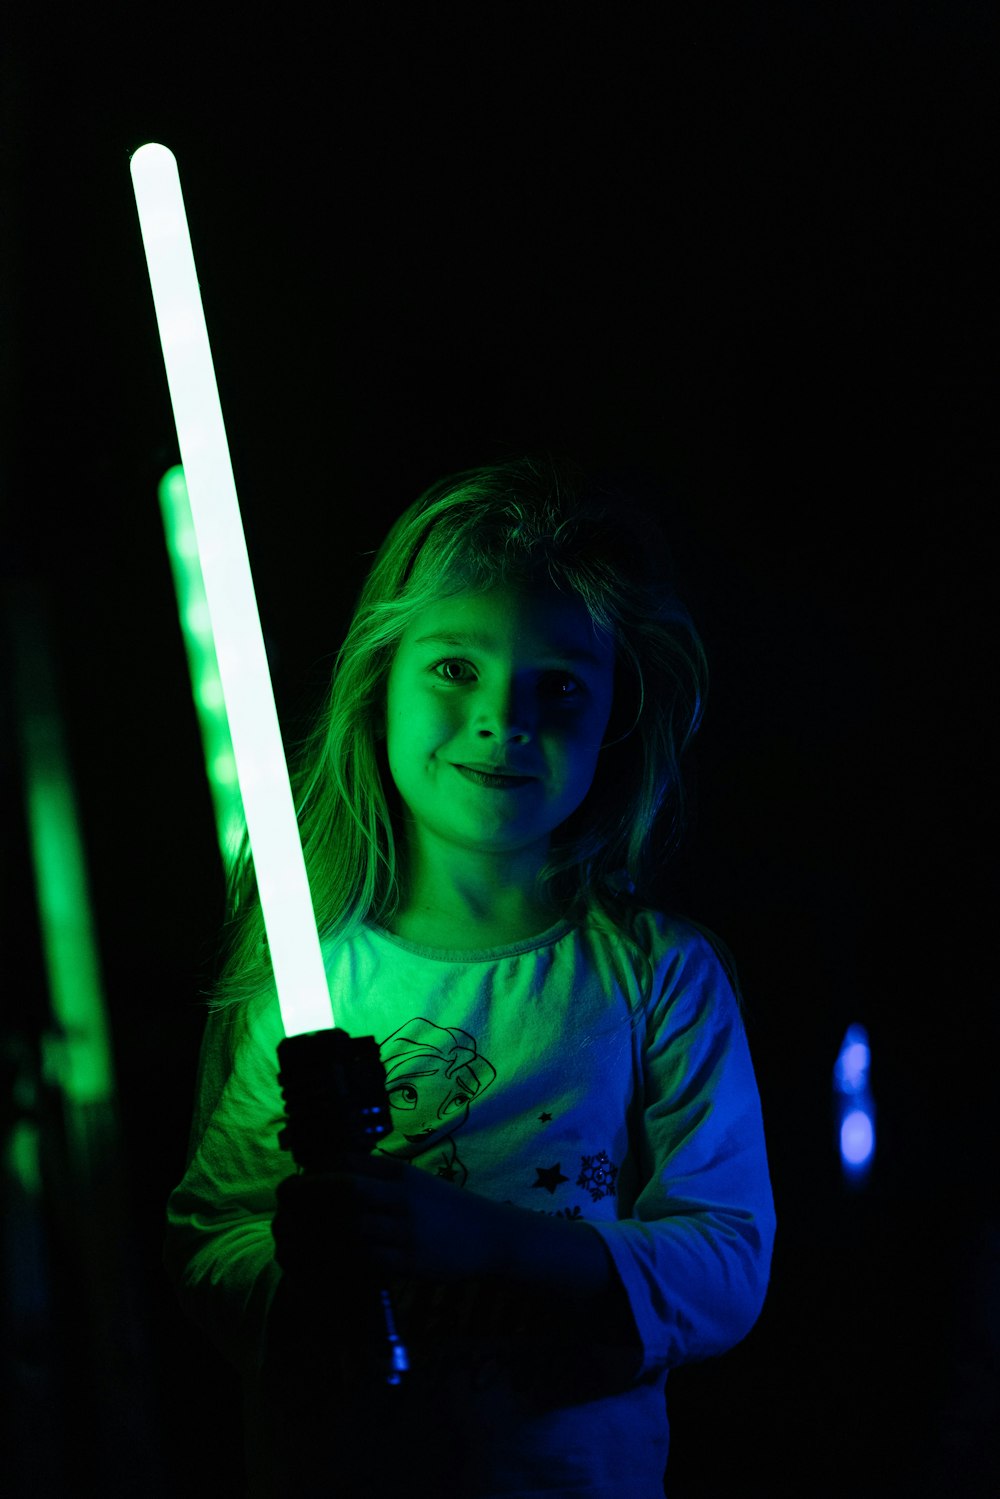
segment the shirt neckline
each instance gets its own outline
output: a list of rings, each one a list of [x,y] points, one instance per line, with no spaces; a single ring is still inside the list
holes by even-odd
[[[388,943],[412,954],[440,961],[459,963],[470,963],[494,960],[523,954],[554,943],[569,933],[573,928],[573,923],[561,917],[554,925],[535,935],[517,942],[481,949],[451,949],[427,946],[415,943],[373,923],[365,923],[372,934]]]

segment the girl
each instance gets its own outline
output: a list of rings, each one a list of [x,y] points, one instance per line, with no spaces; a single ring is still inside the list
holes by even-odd
[[[695,924],[655,909],[650,883],[684,827],[680,759],[702,716],[705,658],[690,619],[671,591],[659,528],[620,497],[596,492],[564,465],[526,459],[463,472],[435,484],[399,518],[376,556],[337,660],[330,696],[294,777],[301,832],[338,1027],[378,1040],[394,1127],[374,1155],[350,1157],[338,1173],[299,1175],[277,1141],[284,1114],[275,1057],[282,1034],[249,858],[234,876],[228,953],[206,1028],[187,1170],[168,1205],[167,1263],[183,1303],[243,1371],[248,1399],[248,1459],[253,1493],[506,1495],[662,1496],[668,1445],[664,1392],[669,1368],[724,1352],[745,1336],[762,1310],[775,1228],[759,1101],[737,1001],[713,942]],[[412,1366],[396,1406],[362,1385],[363,1361],[349,1333],[353,1308],[369,1296],[372,1275],[389,1286]]]

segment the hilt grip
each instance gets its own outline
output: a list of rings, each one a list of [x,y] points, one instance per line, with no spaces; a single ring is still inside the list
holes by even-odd
[[[278,1045],[279,1083],[285,1105],[286,1122],[279,1133],[279,1146],[290,1151],[296,1164],[306,1172],[337,1171],[347,1153],[370,1153],[392,1129],[385,1071],[374,1036],[353,1037],[339,1028],[285,1037]],[[409,1366],[406,1351],[398,1335],[390,1299],[385,1289],[379,1289],[373,1311],[379,1327],[380,1363],[384,1382],[395,1386]]]
[[[279,1081],[285,1105],[286,1123],[279,1134],[279,1145],[290,1150],[297,1165],[307,1171],[334,1170],[347,1152],[369,1154],[391,1130],[390,1109],[384,1068],[374,1036],[353,1037],[339,1028],[285,1037],[278,1045]]]

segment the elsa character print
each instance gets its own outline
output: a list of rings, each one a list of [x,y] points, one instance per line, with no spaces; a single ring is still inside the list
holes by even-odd
[[[469,1174],[457,1154],[454,1135],[466,1120],[472,1103],[491,1085],[497,1074],[492,1064],[478,1053],[475,1038],[462,1029],[442,1027],[423,1017],[414,1017],[380,1044],[392,1114],[395,1153],[411,1161],[420,1160],[425,1170],[463,1187]],[[407,1142],[404,1149],[398,1147],[400,1137]]]

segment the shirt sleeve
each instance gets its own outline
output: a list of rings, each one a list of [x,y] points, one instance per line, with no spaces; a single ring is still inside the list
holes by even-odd
[[[658,971],[648,1023],[641,1041],[638,1139],[633,1143],[638,1159],[640,1189],[627,1219],[590,1224],[603,1236],[629,1300],[644,1355],[638,1376],[722,1353],[744,1338],[759,1316],[766,1294],[775,1229],[775,1217],[758,1092],[741,1015],[731,987],[713,947],[695,933]]]
[[[277,1146],[284,1113],[277,1077],[277,1046],[283,1034],[276,1000],[210,1014],[204,1031],[186,1172],[168,1200],[164,1263],[184,1310],[203,1327],[225,1356],[247,1375],[258,1369],[266,1314],[280,1277],[271,1230],[278,1184],[295,1170],[290,1154]]]

